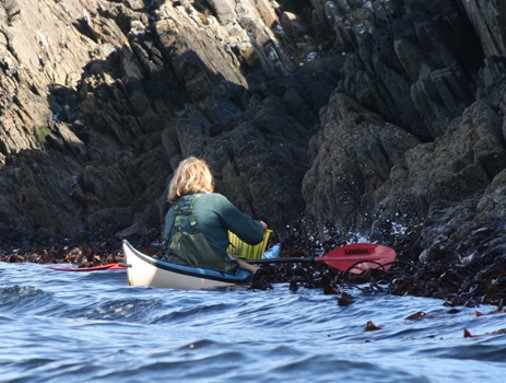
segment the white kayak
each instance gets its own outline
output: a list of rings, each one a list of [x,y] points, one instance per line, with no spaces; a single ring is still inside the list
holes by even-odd
[[[208,290],[226,288],[246,288],[251,284],[252,278],[252,274],[248,271],[242,269],[238,269],[237,274],[228,274],[217,271],[174,264],[157,259],[147,255],[134,248],[127,240],[123,240],[123,250],[127,267],[128,281],[130,286],[145,286],[159,288],[166,288],[188,290]]]

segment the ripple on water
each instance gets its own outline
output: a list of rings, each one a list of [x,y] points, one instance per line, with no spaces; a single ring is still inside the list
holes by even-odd
[[[435,347],[422,350],[418,352],[421,356],[429,357],[435,357],[445,359],[450,359],[465,360],[487,362],[497,362],[501,364],[505,362],[506,348],[504,345],[491,344],[491,345],[482,344],[471,343],[463,345],[453,345],[449,347]],[[495,335],[498,337],[501,335]]]
[[[162,305],[162,299],[122,299],[116,300],[106,301],[102,303],[91,302],[86,305],[64,311],[60,315],[67,318],[78,318],[90,320],[119,321],[132,322],[149,323],[150,316],[155,316]]]
[[[52,294],[30,285],[20,286],[22,285],[12,285],[14,286],[0,287],[0,306],[3,312],[15,314],[20,313],[24,313],[28,311],[39,311],[40,307],[45,305],[52,301]]]
[[[221,312],[223,312],[230,308],[230,305],[222,303],[201,303],[194,306],[189,306],[171,307],[168,312],[167,312],[153,320],[152,323],[160,324],[167,323],[173,323],[173,324],[186,322],[189,319],[193,319],[198,316],[212,315],[216,315]]]
[[[475,316],[473,309],[461,308],[454,315],[437,300],[364,293],[357,289],[346,290],[354,297],[350,306],[338,306],[336,296],[325,295],[318,289],[300,289],[293,294],[286,285],[277,285],[268,291],[195,292],[127,287],[124,272],[50,273],[41,266],[19,265],[0,265],[2,283],[9,285],[0,287],[0,323],[3,332],[0,350],[1,379],[6,381],[53,382],[136,382],[148,380],[235,383],[239,381],[262,382],[286,381],[299,382],[439,382],[470,381],[503,382],[504,369],[501,357],[505,352],[504,334],[492,334],[504,326],[505,314]],[[364,331],[369,319],[380,327],[379,331]],[[420,311],[427,313],[418,320],[407,320],[408,316]],[[464,327],[477,337],[463,338]],[[485,314],[494,308],[482,308]]]

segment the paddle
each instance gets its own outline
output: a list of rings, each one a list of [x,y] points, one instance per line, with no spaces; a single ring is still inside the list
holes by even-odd
[[[374,268],[380,268],[387,271],[396,258],[396,254],[395,250],[389,247],[377,244],[365,243],[357,243],[339,247],[331,251],[320,257],[286,257],[254,260],[246,261],[252,264],[273,263],[295,263],[312,262],[323,263],[332,268],[355,274],[359,274],[367,269]],[[75,272],[92,271],[119,269],[124,269],[129,266],[119,263],[112,263],[103,265],[88,267],[60,267],[48,266],[47,268],[59,271],[71,271]]]
[[[108,264],[96,266],[86,267],[60,267],[48,266],[46,267],[53,270],[62,271],[71,271],[75,272],[88,271],[111,270],[112,269],[124,269],[128,267],[124,265],[117,263],[111,263],[113,264]]]
[[[355,244],[351,244],[340,247],[333,250],[320,257],[286,257],[248,261],[250,264],[275,263],[287,263],[312,262],[323,263],[332,268],[355,274],[361,274],[365,269],[376,268],[380,268],[383,270],[388,270],[396,258],[396,254],[395,250],[389,247],[377,244],[365,243],[359,243]]]

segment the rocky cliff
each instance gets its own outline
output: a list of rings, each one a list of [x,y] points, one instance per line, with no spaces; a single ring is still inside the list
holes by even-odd
[[[388,1],[342,0],[337,1],[207,0],[110,0],[0,0],[0,237],[4,242],[21,240],[38,241],[106,232],[121,237],[159,229],[166,209],[165,188],[175,165],[188,154],[203,157],[212,165],[218,188],[243,210],[268,222],[282,241],[296,236],[309,242],[344,241],[358,235],[392,245],[423,260],[443,254],[457,263],[472,263],[477,256],[492,261],[503,254],[506,241],[502,240],[506,217],[506,132],[505,113],[506,4],[481,0],[392,0]]]

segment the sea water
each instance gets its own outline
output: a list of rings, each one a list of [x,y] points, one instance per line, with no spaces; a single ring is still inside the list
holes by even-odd
[[[506,376],[506,313],[493,314],[494,306],[448,308],[441,300],[366,293],[358,287],[345,287],[354,300],[350,305],[340,306],[335,295],[324,295],[320,289],[299,289],[293,293],[286,284],[273,285],[273,289],[264,291],[182,291],[127,286],[126,271],[65,272],[50,270],[43,265],[0,263],[0,382],[299,382],[503,382]],[[417,312],[424,312],[415,319],[407,319]],[[465,329],[473,336],[464,338]],[[370,332],[371,322],[377,329]]]

